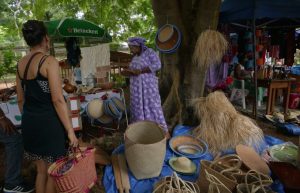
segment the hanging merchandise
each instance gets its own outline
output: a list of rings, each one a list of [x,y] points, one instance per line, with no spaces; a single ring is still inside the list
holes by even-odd
[[[223,92],[219,91],[215,91],[204,98],[195,99],[194,103],[196,115],[201,122],[199,126],[194,130],[194,135],[204,140],[208,144],[210,152],[215,155],[220,152],[235,148],[239,144],[244,144],[254,148],[258,151],[263,144],[263,133],[261,129],[249,118],[239,113],[230,102]]]
[[[211,65],[221,64],[222,59],[226,52],[228,48],[228,43],[226,39],[223,34],[217,31],[213,30],[204,30],[199,36],[196,44],[195,49],[193,56],[193,59],[196,64],[205,70]]]
[[[71,37],[66,40],[66,44],[65,44],[67,51],[67,58],[68,64],[74,67],[79,64],[80,64],[81,52],[77,39],[75,37]]]
[[[174,53],[178,48],[180,46],[182,37],[181,38],[181,33],[178,28],[177,26],[170,24],[165,24],[159,29],[156,35],[155,42],[157,48],[160,52],[165,53]]]

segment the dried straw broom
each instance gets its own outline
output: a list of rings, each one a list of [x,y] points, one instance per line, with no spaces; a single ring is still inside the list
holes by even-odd
[[[223,34],[215,30],[211,30],[209,29],[204,31],[199,35],[193,55],[193,60],[199,67],[204,69],[205,70],[211,65],[220,64],[221,61],[224,55],[228,48],[228,43],[226,39]]]
[[[198,138],[200,138],[204,140],[208,143],[210,152],[215,155],[221,151],[231,149],[236,147],[236,145],[241,144],[247,145],[253,147],[257,150],[259,149],[263,142],[263,133],[261,129],[249,118],[238,113],[222,91],[216,91],[203,98],[195,99],[193,103],[196,115],[201,122],[199,126],[194,129],[194,135]]]

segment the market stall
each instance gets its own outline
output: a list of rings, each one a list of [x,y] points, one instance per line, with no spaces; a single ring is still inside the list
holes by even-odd
[[[242,28],[248,31],[250,36],[249,38],[251,42],[249,49],[252,54],[253,59],[252,63],[255,70],[255,101],[254,112],[255,118],[257,115],[257,103],[258,99],[257,84],[257,80],[259,73],[256,66],[263,65],[264,61],[263,61],[261,53],[258,52],[263,51],[256,47],[262,45],[261,38],[262,33],[261,29],[274,28],[283,28],[296,27],[300,25],[298,18],[300,18],[299,10],[300,6],[300,2],[295,0],[287,2],[282,0],[271,1],[263,0],[249,0],[241,2],[234,0],[225,0],[222,4],[221,8],[220,17],[220,23],[225,24],[225,23]],[[261,33],[256,33],[259,31]]]
[[[279,58],[279,48],[274,46],[274,47],[266,51],[265,42],[270,36],[266,31],[270,29],[292,29],[286,33],[290,33],[288,37],[284,41],[286,43],[292,41],[295,33],[295,28],[300,26],[299,20],[300,16],[299,12],[300,6],[300,2],[295,0],[287,2],[282,0],[271,1],[263,0],[250,0],[241,2],[234,0],[225,0],[222,4],[220,16],[220,22],[224,24],[230,24],[237,27],[245,29],[246,38],[248,37],[249,41],[248,50],[250,54],[255,74],[254,78],[255,88],[254,116],[257,117],[258,94],[257,90],[259,86],[267,87],[268,91],[267,118],[273,113],[275,120],[271,118],[270,120],[277,123],[280,122],[285,131],[291,134],[296,134],[299,129],[298,123],[294,124],[288,123],[284,123],[285,121],[292,120],[297,123],[298,121],[297,115],[287,112],[287,110],[289,103],[291,84],[296,79],[289,79],[287,74],[289,70],[286,66],[293,64],[293,59],[294,50],[293,46],[285,48],[288,56],[285,61]],[[284,170],[289,170],[290,178],[293,178],[299,175],[300,171],[295,167],[292,169],[283,164],[270,164],[273,174],[278,177],[284,185],[287,192],[297,192],[297,186],[291,182],[289,183],[288,177],[281,172]],[[273,108],[277,90],[280,89],[285,89],[284,93],[285,97],[284,104],[284,114],[274,112]],[[300,153],[296,151],[293,152],[299,157]],[[295,148],[300,149],[296,145]]]

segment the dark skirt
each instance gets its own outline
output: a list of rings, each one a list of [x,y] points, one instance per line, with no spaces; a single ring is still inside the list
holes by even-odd
[[[46,114],[35,114],[35,115],[28,113],[24,113],[22,117],[22,131],[23,139],[24,143],[25,157],[31,160],[43,160],[49,163],[53,162],[62,157],[66,155],[67,143],[67,138],[66,133],[63,126],[56,113],[54,114],[44,113]]]

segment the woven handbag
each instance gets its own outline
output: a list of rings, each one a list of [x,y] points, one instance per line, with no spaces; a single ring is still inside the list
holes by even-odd
[[[241,162],[237,160],[241,160],[237,157],[239,156],[232,155],[228,155],[217,159],[213,161],[201,160],[201,165],[200,176],[198,180],[198,184],[201,190],[205,192],[212,193],[216,192],[229,193],[233,191],[236,187],[237,183],[238,185],[236,178],[232,176],[231,172],[235,173],[236,170],[241,167]],[[225,168],[224,169],[223,164],[224,164],[229,166]]]
[[[80,148],[82,149],[77,148],[76,150],[72,151],[72,153],[64,158],[59,160],[52,164],[50,166],[48,170],[48,174],[54,179],[58,193],[87,193],[92,188],[95,183],[97,179],[95,164],[95,160],[94,156],[95,148]]]

